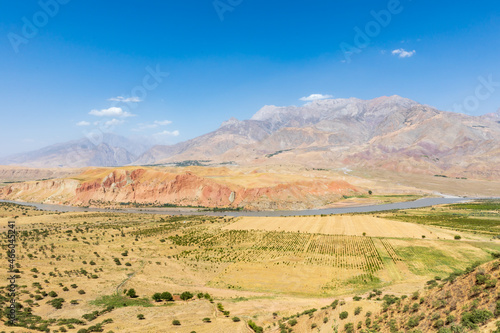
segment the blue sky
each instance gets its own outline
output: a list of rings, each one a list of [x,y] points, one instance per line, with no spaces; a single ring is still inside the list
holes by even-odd
[[[331,95],[336,98],[355,97],[365,99],[396,94],[445,110],[477,115],[496,111],[500,106],[500,3],[496,1],[371,1],[349,0],[343,1],[311,0],[307,1],[215,0],[143,1],[43,0],[39,1],[2,1],[0,8],[0,91],[1,105],[0,156],[34,149],[54,143],[83,137],[86,132],[98,130],[111,131],[124,135],[153,137],[160,142],[175,143],[214,130],[227,118],[248,119],[264,105],[302,105],[300,98],[315,94]]]

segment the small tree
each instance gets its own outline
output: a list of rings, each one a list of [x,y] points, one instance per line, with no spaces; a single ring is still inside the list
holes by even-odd
[[[47,302],[47,303],[51,305],[55,308],[57,309],[61,309],[63,305],[64,304],[62,303],[66,301],[62,298],[56,298],[54,299]]]
[[[162,294],[160,293],[155,293],[152,297],[156,302],[160,302],[162,299]]]
[[[172,325],[176,326],[180,326],[181,324],[179,320],[173,320],[172,323]]]
[[[188,300],[192,298],[193,298],[193,294],[187,291],[185,292],[183,292],[180,296],[181,300],[187,301]]]
[[[145,319],[145,316],[142,314],[138,314],[137,317],[140,321],[141,320]]]
[[[171,293],[167,292],[163,292],[162,294],[161,292],[161,298],[166,301],[172,301],[173,299],[173,297]]]
[[[342,319],[342,320],[347,318],[348,316],[348,312],[346,311],[344,311],[339,314],[339,318]]]
[[[135,289],[132,288],[127,291],[127,296],[131,297],[129,298],[134,298],[138,297],[136,293]]]

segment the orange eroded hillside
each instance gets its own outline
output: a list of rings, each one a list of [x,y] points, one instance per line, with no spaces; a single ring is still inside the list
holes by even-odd
[[[243,207],[247,209],[299,209],[328,206],[346,195],[364,194],[364,190],[334,176],[314,173],[279,173],[272,170],[216,168],[191,167],[187,168],[121,167],[119,168],[90,168],[76,176],[58,179],[11,184],[0,189],[0,198],[12,200],[91,206],[112,205],[116,203],[132,203],[161,205],[170,204],[181,206],[226,207]]]

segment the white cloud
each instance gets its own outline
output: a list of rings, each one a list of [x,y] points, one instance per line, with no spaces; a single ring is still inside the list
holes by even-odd
[[[391,52],[393,55],[397,55],[401,58],[405,58],[412,57],[416,52],[415,50],[409,51],[403,50],[405,49],[399,48],[401,49],[396,49]]]
[[[168,120],[164,120],[160,121],[156,120],[152,123],[139,123],[137,128],[133,129],[133,131],[140,131],[148,129],[156,128],[160,126],[164,126],[168,125],[172,123],[173,122]]]
[[[107,121],[104,123],[106,127],[116,126],[124,123],[124,120],[115,119],[114,117],[114,119]]]
[[[155,134],[153,135],[159,137],[168,136],[179,136],[180,134],[181,133],[177,130],[171,131],[164,130],[166,131],[163,131]]]
[[[89,126],[90,124],[90,122],[85,121],[81,121],[76,124],[78,126]]]
[[[301,101],[312,101],[326,99],[334,97],[332,95],[314,94],[308,95],[310,96],[300,98]]]
[[[88,113],[91,115],[102,117],[127,117],[136,116],[128,112],[122,110],[122,108],[118,107],[111,107],[107,109],[97,110],[93,110]]]
[[[155,119],[154,124],[161,126],[163,126],[168,125],[172,123],[172,121],[166,120],[160,121],[156,120]]]
[[[139,98],[134,96],[133,97],[129,97],[117,96],[118,97],[114,97],[107,100],[112,101],[128,103],[136,103],[141,102],[143,101]]]

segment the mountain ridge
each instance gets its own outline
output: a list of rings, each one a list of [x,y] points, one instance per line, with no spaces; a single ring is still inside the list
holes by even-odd
[[[500,153],[497,148],[500,141],[500,127],[495,114],[476,117],[444,111],[395,95],[381,97],[367,101],[354,98],[325,100],[310,102],[301,107],[293,106],[287,107],[265,106],[248,120],[240,121],[234,118],[223,123],[219,129],[196,138],[171,146],[155,146],[132,164],[161,164],[192,160],[210,160],[217,163],[226,163],[232,161],[239,164],[278,163],[303,163],[310,166],[359,167],[377,167],[399,171],[396,161],[406,165],[414,164],[415,168],[404,167],[405,172],[424,173],[449,173],[454,176],[488,178],[500,176],[497,165],[500,160]],[[390,167],[386,161],[393,161]]]
[[[74,141],[44,148],[38,151],[0,159],[0,164],[13,164],[34,167],[53,167],[68,166],[66,162],[77,151],[77,159],[71,167],[137,165],[156,165],[181,163],[185,161],[207,161],[212,164],[226,164],[251,165],[281,163],[296,163],[313,167],[376,168],[401,172],[436,174],[446,174],[456,177],[473,177],[487,179],[500,176],[500,111],[479,116],[472,116],[440,110],[397,95],[364,100],[356,98],[328,99],[309,102],[301,106],[282,106],[266,105],[256,112],[250,119],[242,120],[231,118],[221,124],[218,129],[186,141],[171,145],[142,146],[132,150],[133,145],[125,138],[106,141],[88,150],[89,141]]]

